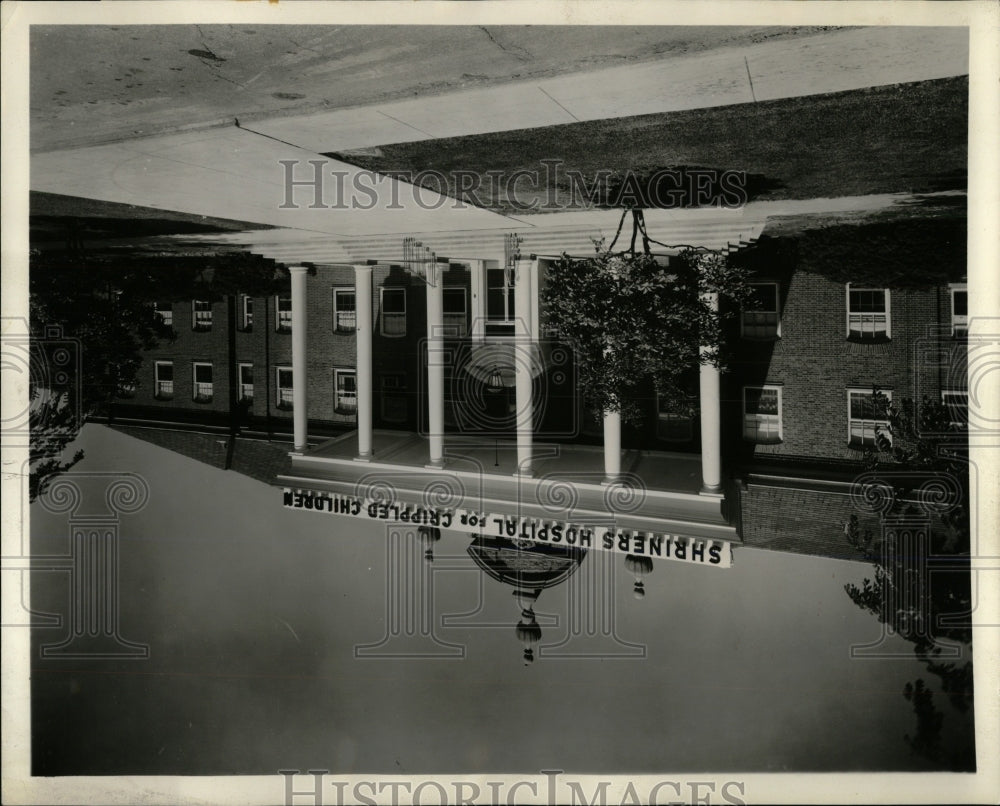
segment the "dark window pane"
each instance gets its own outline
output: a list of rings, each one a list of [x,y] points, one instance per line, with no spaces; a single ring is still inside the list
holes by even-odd
[[[382,298],[383,311],[386,313],[405,313],[405,292],[401,289],[383,289]]]
[[[967,291],[955,291],[953,297],[954,303],[953,301],[954,308],[952,313],[956,316],[967,316]]]
[[[465,313],[465,293],[464,289],[444,289],[443,294],[443,308],[445,313]]]
[[[777,310],[777,287],[774,285],[754,285],[752,288],[752,298],[747,310],[756,311],[765,311],[772,312]]]

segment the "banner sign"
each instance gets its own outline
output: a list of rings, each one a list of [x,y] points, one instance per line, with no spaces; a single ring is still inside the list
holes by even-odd
[[[528,540],[541,544],[592,549],[692,563],[719,568],[729,568],[732,564],[731,543],[724,541],[666,533],[653,533],[611,529],[604,525],[588,525],[540,518],[505,516],[456,508],[438,509],[396,502],[390,503],[343,495],[287,489],[283,490],[283,504],[285,508],[419,526],[464,531],[516,540]]]

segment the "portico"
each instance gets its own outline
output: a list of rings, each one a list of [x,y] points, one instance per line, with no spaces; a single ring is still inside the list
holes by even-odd
[[[513,376],[514,400],[514,432],[512,440],[493,440],[492,445],[498,454],[500,442],[505,442],[505,455],[512,452],[517,461],[503,472],[499,461],[483,463],[483,472],[491,474],[509,473],[529,480],[536,475],[540,461],[551,455],[554,449],[536,434],[534,378],[541,372],[540,324],[538,308],[540,257],[508,261],[507,272],[512,287],[513,312],[507,334],[487,334],[492,321],[488,315],[486,266],[500,264],[499,260],[476,259],[468,261],[472,279],[470,336],[471,348],[501,350],[511,366],[504,366],[504,374]],[[432,471],[456,467],[462,455],[455,440],[447,440],[445,421],[445,368],[456,359],[445,338],[451,334],[445,320],[442,275],[447,265],[432,257],[410,267],[410,273],[425,285],[426,305],[426,382],[421,391],[426,397],[426,433],[421,436],[424,454],[421,466]],[[356,350],[357,429],[350,439],[354,449],[351,459],[356,462],[387,461],[375,444],[373,428],[373,263],[354,264],[354,289],[356,301]],[[322,452],[308,452],[306,358],[309,302],[305,266],[292,266],[292,334],[294,401],[294,454],[320,457]],[[699,402],[701,429],[700,484],[697,495],[722,498],[720,391],[719,370],[705,363],[700,368]],[[609,485],[619,483],[632,466],[622,450],[620,413],[608,410],[603,416],[602,472],[594,483]],[[342,445],[330,459],[341,462],[345,458]],[[476,437],[467,435],[462,438],[471,450]],[[569,447],[559,444],[555,452],[566,453]],[[709,302],[718,305],[713,294]]]

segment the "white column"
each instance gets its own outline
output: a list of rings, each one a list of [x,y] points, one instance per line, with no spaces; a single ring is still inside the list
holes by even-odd
[[[427,359],[427,383],[429,466],[439,468],[443,466],[444,407],[444,381],[443,296],[441,267],[436,263],[426,265]]]
[[[307,335],[307,266],[292,266],[288,268],[291,276],[292,314],[292,368],[293,390],[293,436],[294,450],[299,453],[305,452],[308,444],[307,427]]]
[[[605,411],[603,420],[604,432],[604,453],[605,483],[610,483],[618,479],[621,473],[621,419],[619,411]]]
[[[482,343],[485,337],[486,298],[485,260],[470,260],[470,284],[471,298],[470,302],[471,322],[471,338],[474,343]]]
[[[532,476],[532,449],[533,433],[532,364],[533,360],[530,323],[531,307],[531,294],[534,284],[531,280],[532,261],[522,260],[517,263],[517,275],[515,281],[515,315],[516,319],[515,370],[516,433],[518,467],[517,475]]]
[[[703,484],[702,492],[708,494],[719,494],[721,490],[721,449],[720,374],[718,368],[710,364],[702,363],[700,367],[700,400],[701,446]],[[702,299],[708,301],[715,311],[718,307],[718,295],[714,292],[702,294]],[[701,350],[702,355],[709,351],[710,347],[702,345]]]
[[[533,340],[538,341],[540,338],[540,310],[539,287],[541,268],[538,259],[534,259],[530,273],[531,284],[530,329]]]
[[[373,327],[372,296],[372,266],[362,265],[355,268],[356,320],[357,324],[356,343],[357,348],[356,369],[357,403],[358,454],[356,459],[367,462],[372,456],[372,349]]]
[[[616,480],[621,474],[621,416],[620,411],[605,410],[603,414],[603,436],[605,476],[604,483],[610,483]],[[605,348],[605,357],[610,352],[610,348]]]

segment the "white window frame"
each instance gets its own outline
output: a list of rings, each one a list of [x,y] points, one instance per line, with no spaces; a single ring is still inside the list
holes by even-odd
[[[741,312],[741,338],[756,340],[770,340],[781,337],[780,284],[775,282],[750,283],[751,287],[758,286],[769,286],[774,288],[775,306],[773,311],[745,308]],[[748,334],[748,329],[768,327],[768,324],[747,324],[747,314],[767,315],[772,313],[775,318],[774,333],[764,335]]]
[[[407,288],[404,286],[396,286],[384,287],[379,288],[380,293],[379,302],[380,335],[389,338],[401,338],[406,336],[408,327],[407,314]],[[387,291],[391,293],[401,293],[403,301],[403,309],[402,313],[403,329],[403,333],[386,333],[386,314],[384,306],[384,296]],[[399,316],[400,312],[392,312],[391,316]]]
[[[294,375],[292,367],[288,366],[275,366],[275,405],[280,410],[292,410],[294,406]],[[284,386],[280,383],[283,372],[287,372],[289,376],[292,380],[290,385]],[[283,391],[287,391],[287,395],[283,395]]]
[[[277,294],[275,297],[275,331],[281,333],[290,333],[292,329],[294,313],[292,305],[292,298],[290,294]],[[282,323],[282,317],[281,302],[287,299],[289,307],[287,314],[287,323]]]
[[[485,327],[510,329],[512,334],[516,327],[516,287],[518,270],[514,267],[500,266],[491,266],[484,270]],[[504,294],[504,319],[491,318],[489,309],[490,291],[490,272],[503,271],[504,282],[502,287]],[[510,310],[512,306],[515,310],[512,317]]]
[[[742,431],[744,440],[757,444],[776,444],[783,441],[783,389],[781,385],[771,384],[742,386]],[[777,414],[747,413],[747,394],[748,390],[769,391],[776,391],[777,403]],[[762,438],[759,434],[761,424],[776,425],[776,433],[772,436],[768,434]],[[751,436],[749,431],[752,421],[755,431],[755,435]]]
[[[201,403],[211,403],[214,399],[214,370],[212,362],[196,361],[192,363],[192,400]],[[212,381],[206,383],[197,381],[197,370],[202,367],[208,367],[211,373]],[[200,394],[200,387],[209,386],[207,395]]]
[[[892,437],[889,427],[889,420],[867,420],[861,419],[855,420],[851,415],[851,403],[852,395],[857,394],[872,396],[872,386],[864,387],[855,386],[847,388],[847,440],[849,446],[855,448],[874,447],[874,441],[870,445],[865,442],[864,432],[865,424],[871,423],[873,441],[875,434],[874,429],[876,425],[884,426],[883,434],[892,442]],[[862,436],[861,441],[855,441],[852,427],[855,422],[862,423]],[[893,397],[893,390],[883,389],[878,390],[891,404]]]
[[[386,396],[395,395],[406,400],[406,374],[399,372],[381,373],[380,380],[380,399],[381,417],[385,422],[396,423],[406,422],[409,418],[409,411],[402,417],[391,417],[386,415]],[[395,383],[386,383],[390,381]]]
[[[891,339],[892,335],[891,328],[891,296],[890,289],[864,285],[852,286],[851,282],[845,285],[846,338],[864,342],[871,341],[877,341],[881,339]],[[863,317],[867,315],[876,316],[876,314],[867,314],[861,311],[853,315],[861,318],[861,328],[852,328],[851,294],[852,290],[856,292],[867,291],[879,291],[883,292],[885,325],[884,332],[872,330],[872,338],[865,338],[863,329],[864,323]],[[853,329],[858,329],[862,333],[861,337],[852,335]]]
[[[333,288],[333,332],[343,334],[355,333],[357,329],[357,295],[355,286],[341,286]],[[342,313],[350,313],[346,311],[341,312],[338,297],[342,294],[351,294],[354,298],[355,306],[353,311],[354,317],[354,324],[350,327],[341,327],[339,321],[339,315]]]
[[[343,416],[356,415],[358,407],[358,397],[357,372],[355,368],[341,367],[343,368],[334,368],[333,386],[334,396],[334,409],[335,413]],[[340,379],[347,377],[354,377],[353,406],[342,407],[341,401],[342,393],[340,387]],[[351,394],[350,392],[343,392],[344,398],[349,398]]]
[[[174,361],[156,361],[154,365],[154,398],[160,400],[169,400],[173,399],[174,393]],[[162,381],[159,376],[161,366],[169,366],[171,369],[171,379],[168,381]],[[169,392],[165,392],[161,391],[161,383],[170,383],[170,388]]]
[[[968,330],[968,289],[966,283],[954,283],[949,285],[951,335],[955,337],[962,337],[967,336]],[[961,316],[955,315],[955,293],[966,293],[966,314]]]
[[[153,311],[159,316],[164,326],[172,327],[173,323],[173,306],[172,302],[160,303],[162,302],[153,302]]]
[[[252,376],[253,370],[253,362],[238,362],[236,366],[237,380],[239,391],[238,400],[248,400],[252,402],[254,398],[254,382],[246,384],[243,379],[243,372],[244,368],[249,368]],[[246,395],[247,387],[249,387],[249,394]]]
[[[198,332],[207,332],[211,330],[214,323],[213,306],[210,300],[192,300],[192,330]],[[207,317],[202,317],[202,321],[208,323],[204,325],[199,325],[198,308],[199,304],[208,305],[207,309],[200,312],[207,313]]]
[[[954,412],[953,406],[955,405],[948,400],[955,397],[964,399],[964,404],[965,420],[950,420],[949,423],[952,427],[963,429],[968,427],[968,390],[941,390],[941,402],[948,410],[950,416]]]
[[[240,313],[240,322],[241,330],[246,331],[252,331],[253,325],[253,298],[249,295],[241,294]]]
[[[442,298],[443,320],[445,332],[448,336],[460,338],[465,337],[468,332],[468,298],[467,289],[463,286],[447,286],[443,288]],[[462,308],[461,312],[445,310],[443,302],[444,298],[448,293],[454,294],[459,291],[462,296]]]

